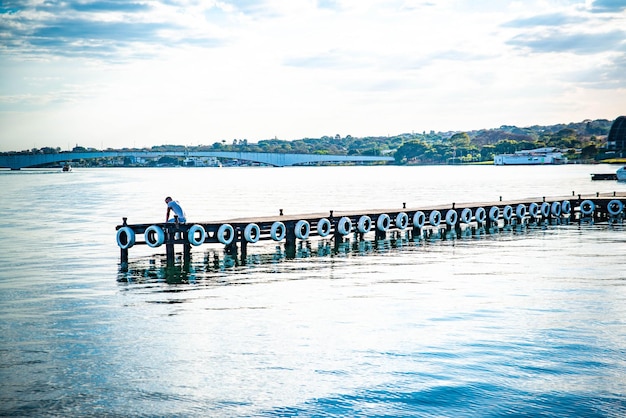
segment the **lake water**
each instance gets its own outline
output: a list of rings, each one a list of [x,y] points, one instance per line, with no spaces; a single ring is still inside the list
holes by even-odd
[[[4,199],[0,214],[0,416],[396,416],[453,417],[548,416],[622,417],[626,415],[626,236],[623,223],[533,225],[453,239],[392,240],[353,242],[336,251],[316,238],[300,248],[295,258],[287,258],[281,245],[266,242],[249,246],[245,266],[224,256],[220,245],[194,247],[190,266],[164,266],[164,248],[131,247],[129,272],[120,271],[114,227],[126,216],[129,223],[163,222],[165,215],[164,197],[169,194],[182,203],[191,222],[277,214],[281,208],[287,214],[442,204],[626,190],[626,183],[590,181],[591,172],[614,172],[617,167],[569,165],[540,167],[498,167],[490,166],[99,169],[0,171],[0,186]]]

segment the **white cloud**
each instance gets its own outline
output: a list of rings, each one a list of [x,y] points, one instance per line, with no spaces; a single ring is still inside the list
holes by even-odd
[[[608,0],[591,2],[536,1],[532,2],[451,0],[434,2],[412,0],[259,0],[202,2],[189,0],[140,3],[101,2],[44,4],[35,8],[28,2],[15,2],[1,7],[0,50],[0,150],[73,144],[98,147],[144,146],[166,143],[210,143],[224,139],[293,139],[337,134],[359,136],[395,134],[409,131],[478,129],[510,124],[521,126],[598,118],[612,119],[624,113],[626,48],[625,15]]]

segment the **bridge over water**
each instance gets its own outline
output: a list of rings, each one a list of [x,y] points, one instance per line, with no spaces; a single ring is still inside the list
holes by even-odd
[[[57,162],[67,162],[84,159],[127,157],[153,159],[166,156],[173,157],[211,157],[242,160],[261,163],[279,167],[322,162],[382,162],[393,161],[393,157],[373,156],[357,156],[310,154],[292,154],[247,152],[217,152],[195,151],[165,151],[161,152],[143,151],[94,151],[92,152],[64,152],[53,154],[17,154],[0,156],[0,166],[14,170],[18,170],[22,168],[42,166]]]

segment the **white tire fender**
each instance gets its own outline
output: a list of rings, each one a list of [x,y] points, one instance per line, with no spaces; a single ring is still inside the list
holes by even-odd
[[[460,220],[461,222],[466,224],[471,222],[473,216],[472,211],[470,208],[464,208],[461,213]]]
[[[451,209],[447,211],[445,219],[446,219],[446,224],[449,226],[455,226],[458,220],[458,215],[456,211],[457,210]]]
[[[319,236],[324,237],[328,236],[330,234],[331,230],[331,223],[328,219],[324,218],[323,218],[318,221],[317,226],[317,232]]]
[[[151,247],[154,248],[161,246],[165,240],[165,236],[164,232],[162,228],[156,225],[152,225],[145,230],[144,237],[146,244]]]
[[[580,205],[580,210],[582,214],[587,216],[592,214],[595,210],[595,203],[591,200],[586,200],[582,201]]]
[[[278,221],[273,223],[270,230],[270,234],[271,238],[275,241],[280,241],[284,239],[286,234],[286,228],[284,224],[284,223]]]
[[[382,215],[379,215],[376,222],[376,226],[379,231],[386,231],[389,229],[391,221],[389,215],[385,214],[380,214]]]
[[[203,226],[198,224],[195,224],[189,228],[187,232],[187,236],[189,243],[195,246],[198,246],[204,243],[206,236],[206,232]],[[196,237],[196,233],[200,233],[198,237]]]
[[[122,249],[127,249],[132,247],[135,243],[135,234],[133,230],[128,226],[124,226],[118,230],[116,235],[117,245]]]
[[[475,214],[475,218],[477,222],[482,224],[483,223],[486,221],[486,211],[483,207],[479,207],[478,209],[477,207]]]
[[[402,213],[398,213],[395,219],[395,224],[398,229],[404,229],[408,226],[409,222],[409,220],[408,215],[404,212],[400,212]]]
[[[429,223],[433,226],[439,226],[441,222],[441,213],[437,210],[432,210],[429,216]]]
[[[420,229],[424,226],[426,219],[424,212],[420,211],[416,211],[413,217],[413,227],[416,228]]]
[[[616,216],[623,212],[624,207],[623,203],[620,200],[614,199],[607,204],[607,209],[608,213],[612,216]]]
[[[305,240],[309,237],[310,231],[310,225],[308,221],[304,220],[300,220],[295,224],[294,231],[295,237],[301,240]]]
[[[247,242],[252,243],[256,243],[260,238],[261,230],[260,232],[260,227],[255,223],[251,223],[247,225],[246,226],[244,230],[244,238]]]
[[[235,232],[233,227],[229,224],[222,224],[219,228],[217,232],[217,237],[219,242],[225,245],[231,244],[235,236]]]
[[[352,222],[349,217],[342,217],[338,222],[337,226],[337,230],[340,234],[344,236],[349,234],[352,230]]]
[[[370,231],[372,227],[372,221],[370,217],[366,215],[364,215],[359,218],[357,225],[357,230],[361,233],[366,233]]]

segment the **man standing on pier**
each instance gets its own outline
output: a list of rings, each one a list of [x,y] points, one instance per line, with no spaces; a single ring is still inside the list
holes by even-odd
[[[166,221],[167,222],[171,223],[175,222],[175,218],[169,219],[170,211],[172,211],[174,215],[178,216],[178,220],[181,224],[186,222],[186,216],[181,206],[178,201],[173,200],[170,196],[165,198],[165,203],[167,204]]]

